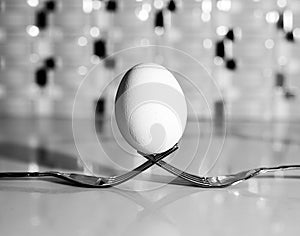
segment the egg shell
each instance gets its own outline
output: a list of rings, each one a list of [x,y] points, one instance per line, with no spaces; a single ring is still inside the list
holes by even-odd
[[[119,85],[115,101],[115,114],[118,127],[122,135],[129,144],[136,150],[145,154],[149,154],[160,153],[168,150],[174,146],[181,138],[185,128],[187,117],[187,107],[184,94],[178,82],[171,72],[164,67],[153,63],[143,63],[135,66],[126,72]]]

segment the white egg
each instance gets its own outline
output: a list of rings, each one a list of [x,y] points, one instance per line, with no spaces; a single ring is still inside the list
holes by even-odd
[[[145,63],[136,65],[126,72],[119,85],[115,100],[115,114],[118,127],[122,135],[129,144],[138,151],[147,154],[161,153],[168,150],[174,146],[181,138],[185,128],[187,117],[187,107],[184,94],[179,84],[171,72],[162,66],[152,63]]]

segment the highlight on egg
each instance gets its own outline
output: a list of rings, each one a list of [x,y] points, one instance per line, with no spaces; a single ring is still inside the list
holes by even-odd
[[[184,94],[178,82],[172,73],[164,67],[160,65],[152,63],[142,63],[133,67],[126,72],[121,81],[118,88],[115,100],[115,115],[118,127],[123,137],[134,149],[145,154],[151,154],[160,153],[168,150],[174,146],[181,138],[185,128],[187,119],[187,107]]]

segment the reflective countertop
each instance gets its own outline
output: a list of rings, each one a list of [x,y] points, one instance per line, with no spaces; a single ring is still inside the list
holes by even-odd
[[[170,183],[172,176],[156,167],[116,188],[102,189],[91,189],[72,186],[60,181],[45,179],[0,180],[0,203],[1,207],[0,218],[0,235],[6,235],[170,235],[298,235],[300,231],[300,171],[277,172],[271,175],[251,179],[234,186],[222,189],[204,189]],[[32,171],[55,170],[70,172],[97,174],[104,176],[112,175],[126,171],[144,161],[143,159],[116,147],[115,137],[107,127],[107,121],[102,121],[98,128],[98,138],[102,143],[103,153],[98,153],[97,143],[85,127],[85,121],[81,121],[82,139],[75,145],[70,121],[61,119],[2,119],[0,123],[0,171]],[[191,121],[184,135],[177,154],[165,160],[192,173],[204,175],[228,174],[251,168],[263,166],[274,166],[282,164],[299,164],[300,138],[300,122],[266,122],[234,121],[223,124]],[[195,129],[194,124],[198,126],[200,133]]]

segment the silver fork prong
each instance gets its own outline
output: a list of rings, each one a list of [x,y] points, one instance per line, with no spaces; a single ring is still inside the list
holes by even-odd
[[[162,168],[180,178],[190,182],[191,183],[195,185],[197,185],[201,187],[205,187],[209,185],[210,184],[206,177],[202,177],[191,174],[181,170],[169,164],[162,160],[159,161],[155,164]],[[145,158],[150,159],[152,158],[144,155]]]
[[[150,158],[149,158],[147,162],[144,163],[138,167],[131,171],[119,176],[117,176],[112,180],[107,182],[107,184],[113,185],[117,185],[126,181],[136,176],[152,166],[158,161],[164,158],[173,152],[178,149],[177,143],[173,148],[163,153],[155,155],[148,155],[152,157]]]
[[[114,186],[122,183],[136,176],[152,166],[158,161],[161,160],[172,153],[178,149],[178,145],[176,143],[172,148],[163,153],[158,154],[154,155],[148,155],[152,157],[146,162],[137,167],[131,171],[126,173],[122,175],[110,177],[107,180],[105,184],[107,185]]]

